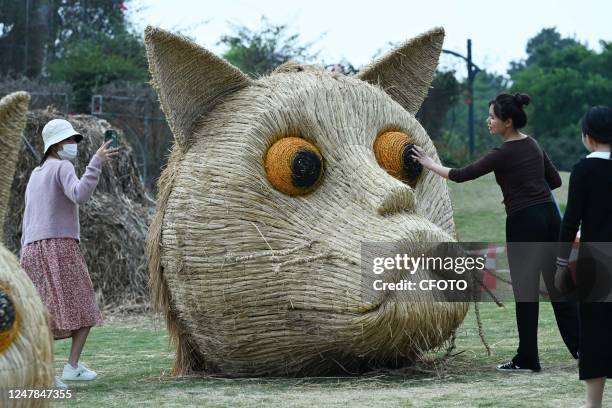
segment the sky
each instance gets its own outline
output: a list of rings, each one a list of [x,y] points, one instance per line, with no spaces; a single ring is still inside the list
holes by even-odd
[[[314,42],[312,50],[319,51],[318,62],[333,63],[345,60],[358,67],[368,63],[382,51],[390,49],[390,44],[404,41],[433,27],[442,26],[446,33],[444,48],[466,55],[466,40],[471,38],[473,60],[479,67],[498,74],[505,74],[510,62],[524,59],[527,41],[545,27],[556,27],[562,36],[573,37],[596,50],[600,50],[599,40],[612,41],[612,0],[534,0],[492,1],[476,0],[452,1],[372,0],[368,1],[320,0],[215,0],[133,0],[128,3],[128,16],[140,30],[151,24],[172,31],[178,31],[195,39],[197,43],[218,54],[225,50],[218,42],[221,35],[232,33],[232,25],[256,29],[261,26],[261,19],[263,15],[273,24],[287,24],[291,33],[298,33],[304,43]],[[465,75],[465,63],[455,57],[443,55],[440,62],[441,69],[455,69],[459,77]]]

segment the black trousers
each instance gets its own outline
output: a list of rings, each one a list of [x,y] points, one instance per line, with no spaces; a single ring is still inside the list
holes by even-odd
[[[555,246],[551,244],[540,246],[536,244],[520,244],[532,242],[553,243],[558,241],[561,219],[558,209],[552,201],[527,207],[509,214],[506,220],[506,239],[508,243],[508,258],[515,299],[517,325],[519,337],[519,347],[513,360],[515,364],[527,368],[539,368],[537,336],[539,312],[538,293],[541,273],[552,299],[561,299],[554,287],[554,274],[556,267],[556,251],[552,250]],[[577,302],[569,301],[551,301],[560,334],[565,344],[572,355],[576,358],[579,344],[579,323]]]

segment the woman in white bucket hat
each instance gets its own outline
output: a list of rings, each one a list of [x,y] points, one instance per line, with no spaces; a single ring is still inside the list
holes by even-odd
[[[90,199],[97,185],[104,162],[117,154],[118,149],[108,149],[109,141],[103,144],[91,159],[81,179],[77,178],[72,161],[77,157],[77,144],[84,138],[67,120],[53,119],[43,127],[44,155],[40,165],[33,170],[26,188],[24,217],[22,227],[22,238],[21,265],[36,286],[50,315],[50,325],[55,339],[72,338],[72,344],[69,358],[64,367],[62,380],[93,380],[97,374],[78,361],[91,327],[102,323],[102,315],[96,303],[94,292],[86,264],[79,247],[80,234],[78,205]],[[57,380],[58,386],[66,386]]]

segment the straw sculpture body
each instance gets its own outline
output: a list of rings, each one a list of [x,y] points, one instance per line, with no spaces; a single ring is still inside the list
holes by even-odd
[[[0,243],[0,382],[2,406],[15,406],[24,407],[49,405],[45,399],[28,399],[8,400],[8,389],[50,389],[53,383],[53,359],[51,343],[51,334],[47,322],[45,309],[35,288],[26,274],[20,267],[17,258],[4,245]],[[17,92],[0,99],[0,176],[0,214],[3,219],[6,210],[22,135],[25,125],[29,95],[24,92]]]
[[[144,34],[152,80],[176,140],[167,167],[160,178],[157,208],[147,241],[153,304],[164,313],[177,351],[174,373],[215,372],[230,376],[288,376],[362,372],[381,367],[397,367],[414,362],[424,351],[443,346],[466,316],[467,303],[433,302],[428,294],[374,293],[370,286],[363,284],[360,263],[362,241],[390,241],[398,251],[419,254],[429,251],[428,243],[455,240],[452,209],[445,181],[425,171],[410,160],[409,147],[416,143],[436,158],[435,146],[414,116],[426,95],[441,51],[444,32],[440,28],[420,35],[352,77],[326,71],[319,67],[289,62],[277,68],[272,74],[253,81],[229,64],[182,37],[149,26]],[[398,273],[383,276],[384,280],[397,281]],[[418,270],[418,276],[429,277],[430,271]]]

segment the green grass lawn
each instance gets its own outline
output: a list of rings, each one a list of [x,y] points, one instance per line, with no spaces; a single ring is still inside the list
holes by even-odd
[[[500,309],[492,303],[482,303],[481,311],[486,337],[493,355],[487,355],[478,335],[473,308],[458,331],[455,355],[436,371],[418,374],[413,371],[374,374],[351,378],[251,379],[195,378],[174,378],[168,375],[173,362],[173,355],[163,323],[157,322],[146,316],[112,319],[104,326],[93,329],[83,355],[83,360],[99,373],[99,379],[88,383],[71,383],[75,398],[55,405],[94,407],[162,406],[235,407],[268,406],[279,407],[306,406],[310,407],[387,406],[412,407],[539,407],[580,406],[584,389],[577,379],[576,363],[566,351],[558,333],[550,305],[545,303],[541,304],[539,342],[543,372],[530,374],[503,374],[495,371],[494,365],[512,357],[517,345],[513,304]],[[504,241],[504,215],[500,192],[492,177],[486,177],[476,182],[450,185],[459,237],[464,241]],[[67,339],[55,343],[56,367],[59,373],[66,360],[70,344]],[[566,189],[557,195],[559,203],[566,201]]]
[[[504,374],[494,371],[494,365],[512,356],[516,346],[513,304],[500,309],[490,302],[480,305],[487,340],[491,346],[492,356],[488,357],[478,335],[473,310],[459,330],[454,355],[439,373],[417,374],[413,372],[388,374],[375,374],[352,378],[263,379],[174,378],[168,376],[173,359],[165,329],[148,317],[118,321],[93,329],[82,359],[99,372],[99,379],[88,383],[70,383],[75,397],[71,400],[56,405],[92,407],[161,406],[246,406],[272,406],[276,407],[307,406],[343,407],[352,406],[444,407],[448,406],[477,407],[540,407],[579,406],[582,395],[582,386],[577,379],[576,363],[565,350],[557,331],[549,304],[542,304],[539,341],[543,372],[531,374]],[[55,356],[58,373],[65,361],[69,348],[69,340],[56,342]]]

